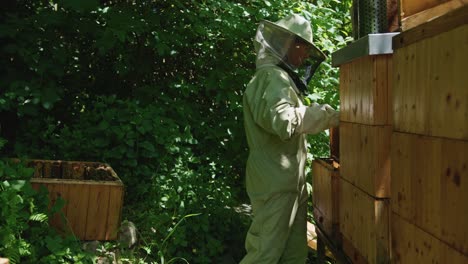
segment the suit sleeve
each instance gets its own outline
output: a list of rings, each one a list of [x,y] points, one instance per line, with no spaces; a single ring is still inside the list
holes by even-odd
[[[254,81],[251,85],[255,85],[254,89],[250,89],[247,95],[248,99],[248,103],[255,123],[271,134],[275,134],[283,140],[287,140],[297,134],[316,134],[330,127],[337,125],[339,118],[339,113],[327,105],[322,105],[314,104],[310,106],[300,106],[295,102],[299,100],[287,74],[280,70],[266,71],[257,75]]]

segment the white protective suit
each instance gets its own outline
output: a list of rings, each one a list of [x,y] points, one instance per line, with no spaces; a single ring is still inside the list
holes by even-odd
[[[241,262],[243,264],[305,263],[307,256],[306,226],[307,206],[307,191],[304,172],[307,154],[305,134],[315,134],[330,127],[338,125],[339,113],[327,105],[314,104],[310,106],[303,105],[299,90],[288,72],[277,65],[281,63],[294,70],[285,57],[288,49],[293,45],[295,37],[300,37],[312,45],[312,52],[319,56],[325,56],[312,43],[312,32],[309,22],[299,15],[291,15],[275,23],[264,21],[260,23],[254,43],[257,51],[256,73],[247,86],[243,100],[244,122],[249,148],[249,154],[246,171],[246,184],[253,211],[253,221],[248,232],[245,243],[247,254]]]

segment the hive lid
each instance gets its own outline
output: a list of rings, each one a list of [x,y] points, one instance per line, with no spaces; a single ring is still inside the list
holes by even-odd
[[[370,34],[363,37],[351,43],[347,46],[337,51],[332,54],[332,65],[335,67],[351,61],[358,58],[371,55],[393,54],[392,41],[393,37],[399,34],[399,32],[394,33],[386,33]]]

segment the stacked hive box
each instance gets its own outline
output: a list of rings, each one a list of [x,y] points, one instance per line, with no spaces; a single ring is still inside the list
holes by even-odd
[[[392,60],[391,39],[396,33],[390,34],[374,34],[359,40],[342,50],[338,51],[334,54],[334,65],[340,67],[340,99],[341,103],[340,140],[340,173],[339,184],[340,192],[338,196],[339,206],[338,220],[342,243],[342,247],[347,256],[355,263],[387,263],[390,259],[390,228],[389,224],[390,208],[390,145],[392,128],[391,101]],[[364,45],[365,53],[360,53],[358,45]],[[350,52],[354,57],[346,55]]]
[[[312,179],[313,193],[313,202],[314,208],[313,212],[316,225],[326,234],[335,241],[339,240],[338,211],[338,205],[339,184],[338,186],[339,178],[339,165],[334,159],[315,159],[312,164],[312,169],[313,175]]]
[[[391,205],[392,256],[394,263],[468,263],[468,184],[468,75],[465,67],[468,60],[468,5],[427,23],[422,24],[396,37],[393,42],[394,52],[394,127],[391,152],[392,165],[391,172],[392,181],[391,185],[392,201]]]

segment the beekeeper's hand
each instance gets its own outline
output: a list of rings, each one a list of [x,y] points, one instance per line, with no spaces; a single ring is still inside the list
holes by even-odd
[[[316,134],[331,127],[338,126],[339,122],[339,112],[335,110],[328,104],[321,105],[314,103],[309,106],[302,106],[297,109],[298,115],[301,120],[300,124],[297,129],[298,133],[312,134]]]
[[[322,107],[322,109],[326,111],[329,116],[329,127],[337,127],[339,124],[339,111],[337,111],[327,104],[323,104]]]

